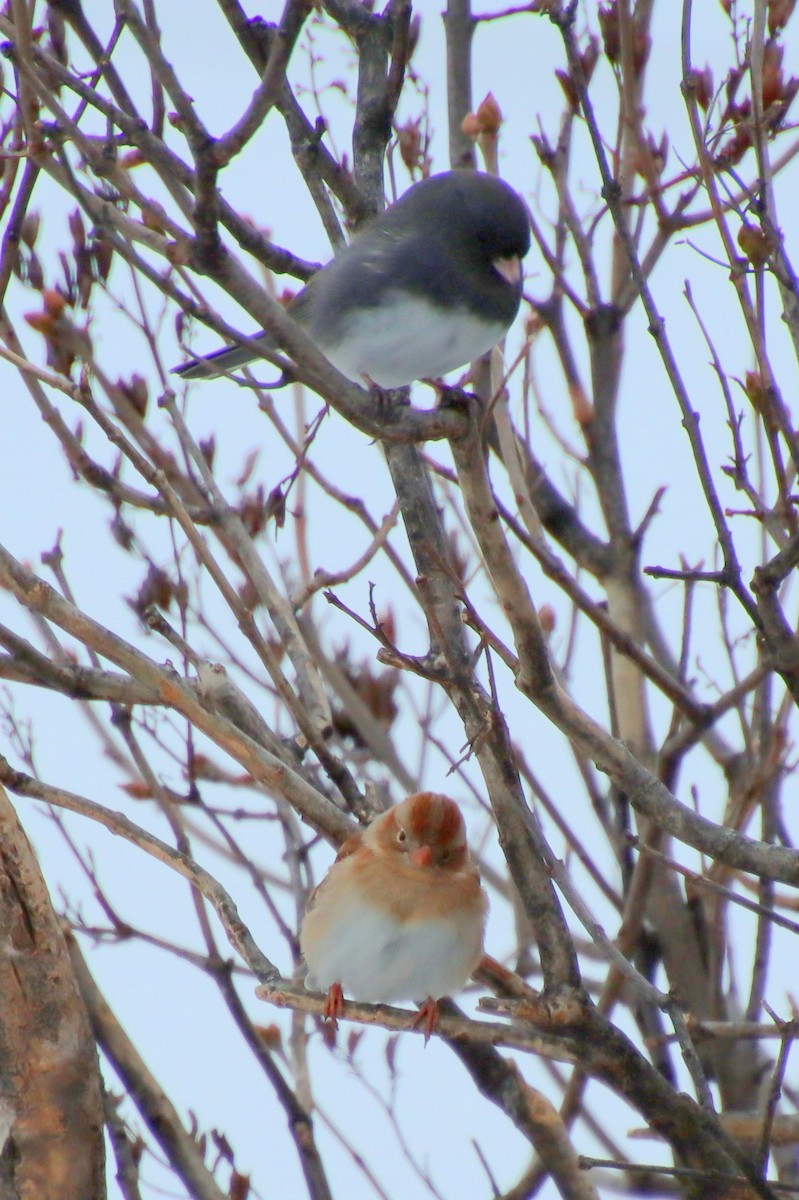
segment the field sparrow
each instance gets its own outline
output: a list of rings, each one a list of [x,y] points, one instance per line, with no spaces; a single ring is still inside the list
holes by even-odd
[[[424,1001],[415,1022],[428,1037],[438,1022],[438,998],[460,991],[481,958],[487,899],[469,852],[462,814],[454,801],[442,795],[426,792],[413,795],[383,814],[343,844],[331,869],[311,898],[300,933],[300,946],[308,968],[306,988],[327,991],[326,1018],[334,1023],[342,1011],[344,990],[354,999],[369,1002]]]

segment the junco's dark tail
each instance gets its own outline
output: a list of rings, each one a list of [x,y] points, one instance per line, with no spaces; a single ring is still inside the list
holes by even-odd
[[[172,373],[189,380],[203,378],[235,370],[257,359],[258,355],[254,351],[242,346],[231,346],[222,348],[204,357],[192,360],[172,369]],[[252,339],[263,345],[265,349],[274,348],[275,342],[264,333]]]

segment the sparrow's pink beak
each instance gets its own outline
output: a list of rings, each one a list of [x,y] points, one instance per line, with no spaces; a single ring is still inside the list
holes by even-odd
[[[422,867],[426,867],[430,865],[432,861],[432,851],[429,845],[421,845],[412,851],[409,856],[410,861],[415,865]]]
[[[519,284],[522,278],[522,267],[520,258],[516,256],[510,257],[501,257],[493,260],[493,265],[500,275],[510,284],[515,287]]]

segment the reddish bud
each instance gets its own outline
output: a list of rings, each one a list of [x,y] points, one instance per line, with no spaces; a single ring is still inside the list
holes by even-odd
[[[174,266],[184,266],[189,262],[191,254],[190,244],[188,239],[182,238],[180,240],[168,243],[164,251],[166,259]]]
[[[468,113],[462,120],[461,128],[463,133],[471,139],[476,141],[480,133],[479,124],[476,114],[472,113]]]
[[[20,230],[20,240],[27,246],[32,249],[37,239],[40,227],[40,213],[33,211],[27,213],[23,219]]]
[[[68,217],[68,227],[74,243],[76,247],[84,247],[86,239],[85,229],[82,216],[79,209],[75,209]]]
[[[249,1200],[251,1193],[250,1176],[247,1174],[243,1174],[234,1168],[231,1173],[228,1191],[229,1200]]]
[[[497,134],[501,127],[503,118],[501,110],[493,94],[489,91],[477,109],[477,116],[480,123],[481,132],[488,134]]]
[[[477,108],[476,112],[467,114],[461,125],[462,131],[471,139],[476,140],[482,136],[496,137],[501,127],[503,118],[501,110],[493,94],[489,92]]]
[[[783,96],[783,79],[782,68],[783,48],[771,39],[765,44],[763,52],[762,77],[762,104],[765,111],[770,105],[781,100]]]
[[[581,63],[586,84],[589,83],[594,71],[599,55],[599,46],[598,39],[593,35],[591,35],[581,56]]]
[[[702,72],[697,71],[693,72],[692,82],[695,92],[697,102],[699,106],[703,111],[707,112],[713,97],[714,92],[713,75],[710,67],[707,64]]]
[[[548,604],[543,604],[539,610],[539,620],[543,633],[547,636],[551,635],[556,627],[557,620],[554,608]]]
[[[570,74],[562,70],[558,69],[554,72],[556,76],[571,110],[576,111],[579,105],[579,99],[577,89]]]
[[[101,281],[105,282],[109,278],[113,255],[113,249],[111,243],[104,238],[99,238],[94,240],[91,246],[91,251],[97,276]]]
[[[45,310],[52,317],[57,318],[61,316],[67,304],[65,297],[55,289],[45,289],[42,293],[42,299]]]
[[[420,127],[420,118],[408,121],[397,129],[397,138],[399,151],[403,162],[410,172],[414,172],[419,167],[422,154],[422,139]]]
[[[144,783],[138,782],[132,782],[118,785],[130,798],[138,800],[147,800],[152,798],[152,792]]]
[[[745,222],[741,227],[738,233],[737,240],[739,246],[750,263],[758,268],[768,261],[770,250],[770,242],[765,232],[760,228]]]
[[[263,531],[269,516],[269,510],[265,502],[263,488],[259,485],[255,493],[246,495],[239,506],[239,515],[245,528],[250,536],[254,537]]]
[[[745,376],[744,385],[744,391],[755,409],[762,414],[766,411],[767,405],[767,389],[764,384],[762,377],[758,371],[747,371]]]
[[[282,1045],[282,1033],[278,1025],[273,1023],[268,1025],[255,1025],[254,1028],[260,1040],[271,1050],[280,1050]]]
[[[598,13],[598,19],[605,55],[611,63],[616,64],[619,60],[621,47],[620,42],[619,17],[615,0],[608,6],[600,6]]]
[[[797,0],[769,0],[768,7],[768,26],[769,34],[773,36],[782,30],[792,15]]]
[[[135,372],[128,381],[120,378],[117,382],[118,389],[131,405],[138,416],[144,417],[147,411],[148,399],[148,388],[146,380]]]
[[[161,234],[165,233],[165,213],[162,207],[152,201],[142,213],[142,222],[146,228],[154,232]]]
[[[24,314],[24,319],[30,327],[47,337],[54,333],[56,325],[56,320],[48,313],[39,311]]]

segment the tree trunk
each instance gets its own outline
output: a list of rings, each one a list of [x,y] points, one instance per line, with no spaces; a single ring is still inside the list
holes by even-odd
[[[0,1053],[0,1194],[4,1200],[99,1200],[105,1196],[102,1100],[98,1062],[87,1016],[76,985],[60,928],[33,852],[4,789],[0,788]]]

